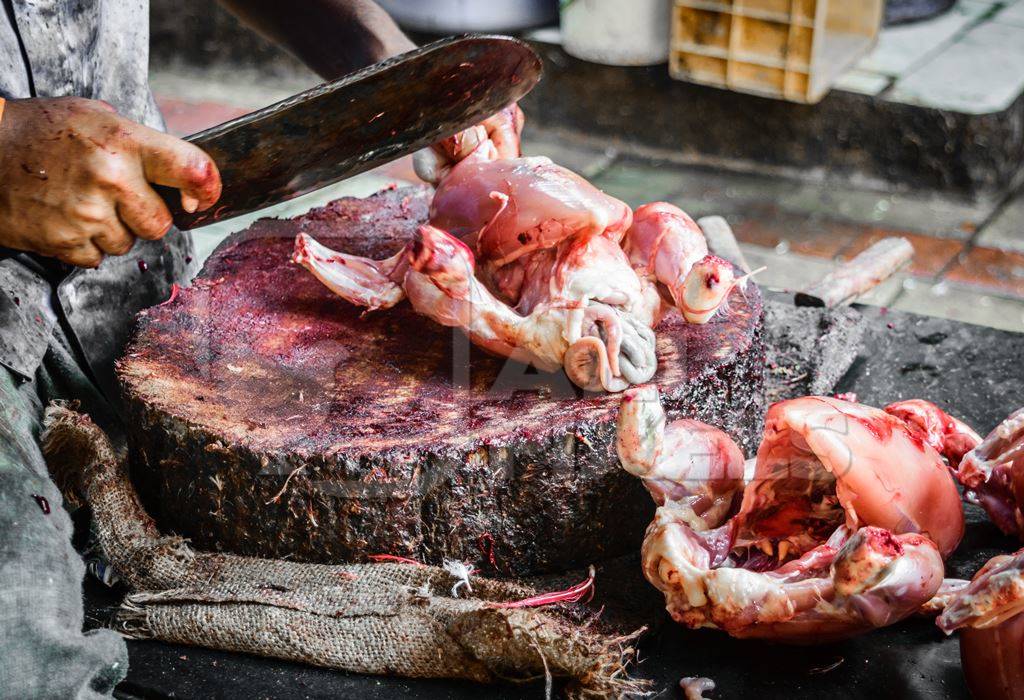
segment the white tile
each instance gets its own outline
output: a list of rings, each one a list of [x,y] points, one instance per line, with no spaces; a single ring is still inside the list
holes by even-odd
[[[891,78],[885,75],[867,70],[853,69],[839,77],[832,87],[835,89],[872,96],[878,94],[889,86]]]
[[[886,98],[895,101],[970,114],[985,114],[1003,112],[1024,90],[1024,26],[1017,26],[989,21],[976,26],[956,42],[898,81]]]
[[[1024,2],[1018,0],[1004,8],[994,17],[994,21],[1006,24],[1013,24],[1019,26],[1024,26]]]
[[[877,45],[856,67],[861,70],[897,77],[902,75],[928,56],[948,43],[982,14],[990,10],[993,2],[960,2],[948,12],[929,20],[884,29],[880,32]]]
[[[902,293],[891,308],[1018,332],[1024,332],[1024,300],[1013,299],[983,294],[968,288],[946,282],[928,284],[909,279]]]
[[[978,245],[1009,251],[1024,252],[1024,191],[1016,195],[982,231],[977,240]]]
[[[544,27],[526,32],[524,36],[528,40],[551,44],[560,45],[562,42],[561,29],[557,26]]]
[[[764,271],[757,274],[755,278],[759,286],[775,291],[792,292],[803,290],[820,279],[836,266],[831,260],[786,252],[778,253],[767,247],[741,243],[741,249],[752,269],[766,267]]]

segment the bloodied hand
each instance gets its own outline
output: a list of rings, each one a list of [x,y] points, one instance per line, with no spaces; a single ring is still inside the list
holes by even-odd
[[[202,151],[190,143],[124,119],[106,102],[76,98],[8,100],[0,124],[0,246],[56,258],[81,267],[97,267],[104,256],[128,253],[137,237],[152,240],[164,236],[173,224],[169,210],[151,185],[158,184],[180,189],[183,208],[190,212],[211,207],[221,194],[221,182],[215,163]]]

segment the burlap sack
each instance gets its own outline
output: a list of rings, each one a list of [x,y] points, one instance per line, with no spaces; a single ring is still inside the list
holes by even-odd
[[[68,474],[77,474],[79,496],[91,506],[100,545],[117,573],[134,592],[126,597],[114,624],[126,635],[256,654],[362,673],[471,679],[482,682],[545,679],[549,694],[553,676],[571,679],[567,693],[580,696],[623,696],[641,692],[644,684],[627,678],[625,668],[635,654],[631,644],[638,633],[616,638],[596,632],[563,606],[517,607],[537,592],[515,583],[473,577],[467,581],[443,568],[400,563],[333,565],[306,564],[193,551],[184,539],[162,536],[139,502],[124,465],[107,438],[87,417],[59,404],[47,408],[43,449],[58,481],[68,482]]]

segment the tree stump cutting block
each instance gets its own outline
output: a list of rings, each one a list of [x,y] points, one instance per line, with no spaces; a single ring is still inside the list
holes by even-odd
[[[477,351],[457,330],[442,327],[413,312],[408,303],[364,316],[290,260],[294,237],[303,230],[334,249],[376,257],[391,255],[410,239],[427,214],[429,191],[425,187],[385,191],[365,199],[342,199],[293,220],[263,220],[226,240],[209,259],[197,280],[174,300],[141,313],[134,342],[118,367],[128,410],[133,479],[162,528],[190,538],[198,547],[258,556],[321,562],[351,561],[377,554],[399,555],[437,564],[446,558],[465,561],[492,575],[516,575],[563,570],[637,550],[654,508],[640,482],[619,468],[613,445],[619,395],[582,395],[562,373],[545,373]],[[659,385],[670,417],[689,416],[723,427],[752,455],[764,413],[763,299],[752,284],[744,295],[733,293],[729,314],[703,326],[688,325],[673,312],[658,329]]]

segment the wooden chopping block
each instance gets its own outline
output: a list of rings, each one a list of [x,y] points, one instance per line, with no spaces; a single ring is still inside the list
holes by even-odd
[[[197,547],[304,561],[343,562],[378,554],[400,555],[435,564],[456,558],[494,576],[558,571],[637,551],[654,507],[642,484],[619,467],[613,446],[618,395],[582,395],[562,373],[542,373],[477,351],[461,334],[414,313],[407,303],[365,316],[289,260],[295,234],[303,230],[334,249],[376,257],[392,254],[408,241],[427,214],[429,189],[409,188],[383,192],[366,199],[343,199],[292,220],[265,219],[226,240],[206,263],[200,277],[173,302],[141,313],[136,338],[118,369],[128,409],[133,479],[161,528],[191,538]],[[729,314],[703,326],[688,325],[673,313],[658,329],[659,384],[671,416],[689,416],[723,427],[750,452],[759,440],[764,409],[763,305],[754,285],[731,299]]]

